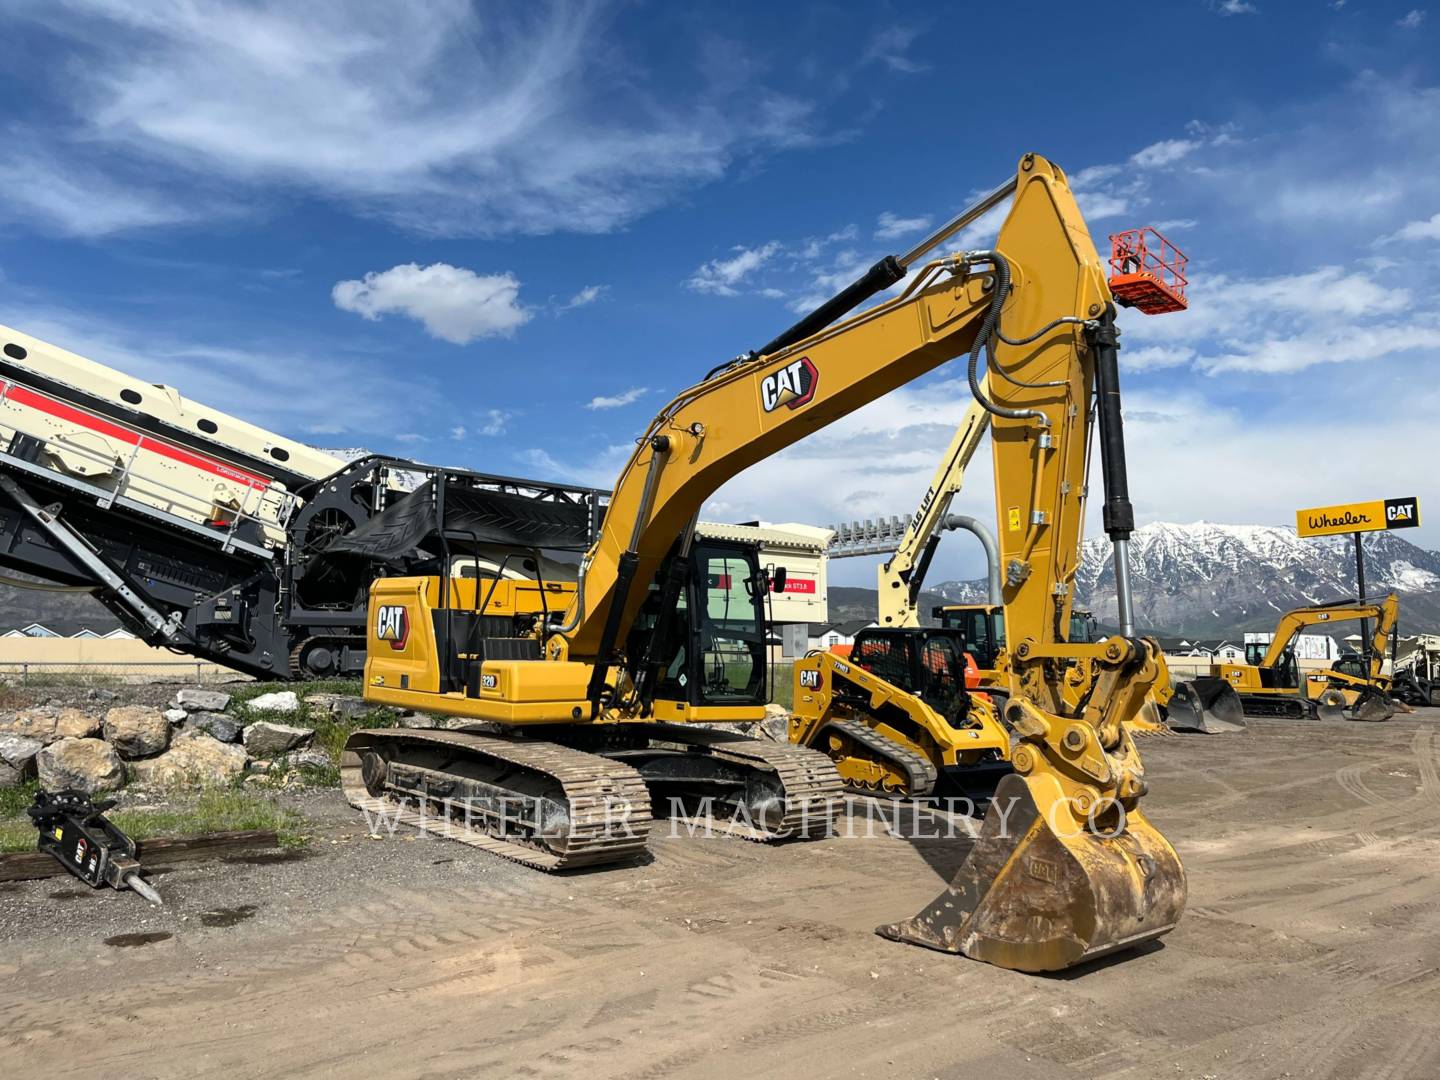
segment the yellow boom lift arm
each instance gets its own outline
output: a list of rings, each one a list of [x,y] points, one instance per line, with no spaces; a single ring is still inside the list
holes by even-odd
[[[697,582],[689,555],[699,507],[727,479],[841,417],[970,351],[972,391],[983,398],[974,364],[987,347],[997,490],[1009,576],[1006,598],[1034,631],[1012,648],[1019,688],[1006,716],[1023,741],[1014,754],[1015,774],[1003,781],[984,828],[957,880],[932,910],[882,933],[1022,970],[1055,970],[1168,932],[1177,922],[1186,894],[1180,860],[1139,808],[1146,789],[1143,768],[1124,724],[1140,710],[1157,674],[1155,645],[1134,636],[1127,586],[1122,592],[1123,634],[1094,645],[1069,645],[1056,630],[1067,620],[1078,549],[1086,425],[1097,379],[1107,528],[1122,555],[1131,527],[1123,454],[1113,307],[1099,257],[1061,169],[1034,154],[1023,157],[1017,174],[903,258],[887,260],[767,347],[717,369],[662,410],[642,436],[616,485],[599,540],[583,560],[575,600],[561,622],[537,627],[538,655],[517,659],[439,637],[425,588],[386,578],[374,588],[366,695],[372,700],[497,722],[504,732],[462,744],[455,733],[361,732],[347,745],[352,802],[388,791],[415,795],[441,780],[483,803],[499,782],[487,763],[502,742],[513,762],[518,744],[542,767],[557,740],[573,756],[586,729],[639,730],[649,742],[624,750],[644,778],[681,724],[654,721],[757,719],[764,706],[742,694],[707,700],[669,664],[676,623],[696,652],[730,626],[708,595],[723,591],[726,606],[737,602],[732,581]],[[1013,195],[995,248],[917,263],[920,256]],[[912,265],[918,270],[904,293],[834,325],[834,318],[902,277]],[[599,738],[565,768],[612,766],[605,782],[629,784]],[[1069,663],[1094,673],[1090,692],[1072,706],[1061,689]],[[814,751],[782,745],[790,765],[830,761]],[[563,840],[597,851],[606,835],[570,831]],[[691,750],[719,754],[713,731],[692,734]],[[554,796],[550,821],[574,812],[566,794]],[[543,725],[545,743],[518,738],[530,725]]]

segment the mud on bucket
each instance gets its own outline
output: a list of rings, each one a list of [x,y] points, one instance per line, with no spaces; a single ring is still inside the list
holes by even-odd
[[[1070,815],[1068,801],[1052,777],[1029,779],[1016,774],[1002,780],[974,847],[948,888],[914,918],[876,928],[880,935],[1024,972],[1056,971],[1159,937],[1175,927],[1185,905],[1185,872],[1174,850],[1137,809],[1123,816],[1115,806],[1109,824],[1098,818],[1099,834]]]

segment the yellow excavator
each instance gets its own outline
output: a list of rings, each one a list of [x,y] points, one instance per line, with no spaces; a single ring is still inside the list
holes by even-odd
[[[1236,689],[1246,715],[1272,718],[1369,721],[1389,721],[1397,707],[1390,695],[1390,679],[1382,674],[1387,647],[1392,642],[1399,611],[1399,596],[1392,592],[1380,603],[1347,600],[1295,609],[1283,615],[1264,654],[1247,656],[1253,663],[1216,665],[1216,675]],[[1352,620],[1374,621],[1375,628],[1359,664],[1350,670],[1341,667],[1301,673],[1293,641],[1306,627],[1332,624]]]
[[[1121,601],[1122,633],[1088,646],[1064,641],[1081,513],[1086,434],[1095,398],[1106,492],[1106,527],[1123,558],[1133,524],[1125,472],[1113,303],[1102,265],[1061,168],[1027,153],[1016,174],[902,257],[890,257],[765,347],[719,366],[664,408],[645,431],[616,484],[599,539],[582,561],[574,599],[565,613],[537,620],[529,634],[488,622],[482,598],[428,578],[380,578],[371,590],[366,699],[467,718],[470,730],[373,729],[352,734],[341,765],[346,795],[355,805],[545,869],[614,862],[644,850],[653,794],[670,796],[671,811],[718,807],[731,818],[725,830],[757,840],[826,832],[841,781],[830,758],[806,747],[762,742],[691,724],[760,720],[766,699],[766,577],[753,549],[694,539],[695,518],[706,499],[734,474],[968,351],[970,389],[992,415],[997,483],[1010,567],[1007,602],[1034,631],[1011,646],[1017,687],[1006,706],[1006,721],[1021,738],[974,847],[947,893],[914,919],[880,928],[881,934],[1024,971],[1055,970],[1163,935],[1176,925],[1185,901],[1185,877],[1176,852],[1144,815],[1145,772],[1125,724],[1140,709],[1158,674],[1156,643],[1134,635],[1127,590]],[[922,260],[923,256],[1008,199],[1010,208],[994,248]],[[1062,692],[1063,670],[1083,667],[1090,684],[1079,696]],[[854,308],[907,276],[902,293],[853,315]],[[985,390],[976,369],[982,352],[990,356]]]

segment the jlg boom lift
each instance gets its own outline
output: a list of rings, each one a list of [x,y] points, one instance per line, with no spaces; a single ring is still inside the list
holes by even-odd
[[[470,843],[546,868],[614,861],[644,848],[650,788],[682,798],[705,795],[748,812],[742,825],[755,840],[796,833],[840,787],[830,759],[807,748],[763,744],[686,723],[759,719],[765,700],[765,577],[751,550],[694,541],[693,526],[702,503],[730,476],[968,351],[971,389],[992,416],[997,495],[1009,578],[1007,603],[1031,631],[1011,645],[1017,686],[1005,718],[1021,738],[978,841],[948,892],[916,918],[880,930],[886,935],[1022,970],[1054,970],[1159,936],[1175,926],[1185,901],[1184,873],[1176,853],[1144,815],[1145,773],[1125,725],[1141,708],[1158,672],[1156,643],[1135,636],[1127,580],[1120,589],[1121,634],[1091,645],[1064,641],[1079,543],[1086,435],[1095,391],[1106,493],[1105,524],[1122,567],[1133,522],[1126,485],[1112,298],[1101,262],[1061,169],[1033,153],[1022,158],[1017,174],[903,257],[890,257],[767,347],[717,368],[663,409],[643,435],[617,483],[598,542],[588,552],[571,609],[520,638],[489,635],[483,599],[432,578],[388,578],[373,584],[366,694],[371,700],[488,721],[485,731],[371,730],[352,735],[343,764],[347,794],[357,805],[396,812],[438,831],[457,828]],[[1012,202],[994,249],[920,261],[921,257],[1007,198]],[[830,325],[914,269],[904,293]],[[1066,670],[1078,664],[1089,678],[1083,694],[1065,693]],[[988,350],[986,390],[976,367]]]

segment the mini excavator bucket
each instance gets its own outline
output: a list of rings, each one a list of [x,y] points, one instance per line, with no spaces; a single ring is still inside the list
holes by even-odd
[[[1228,733],[1246,730],[1242,701],[1233,686],[1222,678],[1202,677],[1177,683],[1171,700],[1167,707],[1167,723],[1172,730],[1210,734]]]
[[[1360,690],[1356,699],[1345,711],[1345,719],[1354,721],[1373,722],[1387,721],[1392,718],[1395,712],[1394,704],[1387,694],[1380,690],[1372,687],[1367,687]]]
[[[1050,777],[1027,778],[1015,773],[1001,782],[975,845],[948,888],[911,920],[876,928],[882,936],[968,957],[1015,970],[1034,972],[1061,970],[1161,936],[1176,926],[1184,906],[1186,890],[1183,868],[1173,848],[1137,809],[1126,816],[1112,809],[1118,820],[1097,819],[1098,830],[1073,817],[1059,785]]]

